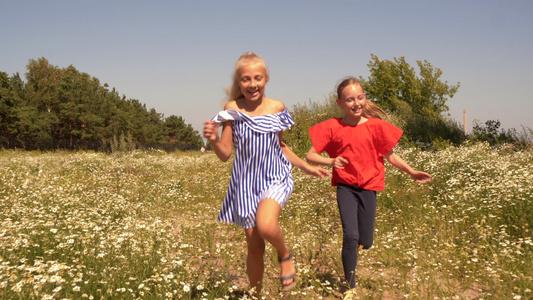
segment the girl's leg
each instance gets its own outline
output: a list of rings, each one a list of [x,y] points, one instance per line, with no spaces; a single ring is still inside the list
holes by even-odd
[[[340,183],[337,188],[337,201],[343,229],[342,261],[345,274],[345,279],[349,284],[351,288],[355,288],[355,273],[357,261],[357,247],[359,243],[358,210],[357,200],[351,187]]]
[[[261,237],[268,241],[277,251],[278,259],[288,258],[290,251],[286,245],[282,231],[278,223],[281,207],[274,199],[264,199],[259,204],[256,215],[256,227]],[[281,267],[281,277],[296,273],[292,260],[287,260],[280,263]],[[295,280],[292,278],[285,281],[281,284],[286,285],[290,284]]]
[[[362,190],[358,194],[359,198],[358,213],[359,241],[359,245],[363,245],[363,249],[368,249],[372,246],[373,242],[373,236],[375,224],[376,206],[377,206],[376,195],[376,191]]]
[[[250,285],[251,288],[255,288],[256,294],[261,292],[263,276],[264,272],[264,260],[263,260],[265,249],[265,243],[263,238],[259,234],[256,228],[245,229],[246,238],[248,254],[247,255],[247,269]]]
[[[371,248],[373,241],[373,236],[376,208],[376,192],[361,189],[341,184],[339,184],[337,190],[337,200],[343,228],[343,242],[342,255],[345,278],[349,283],[351,288],[355,288],[355,273],[357,262],[357,254],[358,246],[361,245],[366,249]]]

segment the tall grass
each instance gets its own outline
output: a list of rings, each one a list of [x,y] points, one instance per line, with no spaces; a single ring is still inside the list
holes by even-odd
[[[246,298],[245,240],[242,228],[215,222],[229,180],[231,163],[222,163],[212,154],[167,154],[162,152],[76,153],[64,152],[48,153],[1,151],[0,159],[0,299],[233,299]],[[387,165],[387,188],[379,193],[374,247],[360,253],[357,273],[358,299],[532,299],[533,279],[532,205],[533,201],[533,153],[529,150],[518,152],[504,148],[492,148],[485,144],[471,144],[429,153],[410,148],[397,149],[398,153],[415,167],[429,172],[436,176],[430,184],[418,185],[399,171]],[[334,191],[328,180],[318,180],[294,169],[295,190],[281,217],[281,223],[294,256],[298,273],[298,285],[295,291],[282,294],[279,290],[279,267],[275,251],[268,245],[263,298],[271,299],[336,299],[342,272],[340,253],[342,237]]]

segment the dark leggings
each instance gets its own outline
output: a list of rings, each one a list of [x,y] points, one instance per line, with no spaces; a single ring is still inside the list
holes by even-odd
[[[371,248],[373,241],[373,234],[375,221],[376,207],[376,192],[355,187],[339,183],[337,187],[337,199],[343,230],[343,237],[342,258],[346,281],[350,283],[350,288],[355,288],[355,273],[357,261],[357,249],[360,244],[365,249]]]

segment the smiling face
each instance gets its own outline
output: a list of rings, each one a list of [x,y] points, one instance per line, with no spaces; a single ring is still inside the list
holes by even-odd
[[[355,124],[359,123],[362,119],[363,109],[366,104],[366,96],[360,84],[350,84],[343,88],[340,94],[340,98],[337,99],[337,104],[344,112],[344,118],[347,122],[351,124]]]
[[[264,65],[260,63],[253,63],[241,67],[240,72],[239,86],[242,93],[244,97],[247,101],[257,101],[262,100],[264,95],[265,87],[268,81],[267,71]]]

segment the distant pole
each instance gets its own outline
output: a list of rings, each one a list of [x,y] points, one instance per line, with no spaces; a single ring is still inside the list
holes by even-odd
[[[466,109],[464,109],[463,112],[463,122],[464,134],[467,135],[467,116]]]

